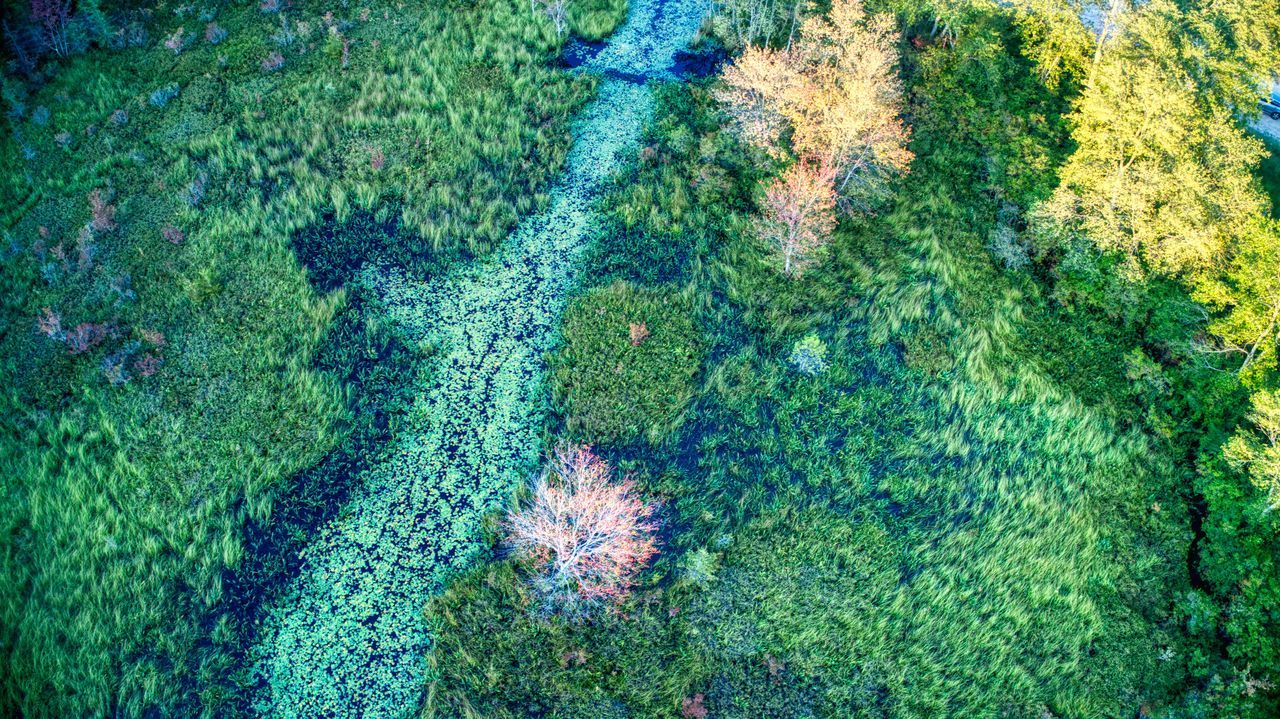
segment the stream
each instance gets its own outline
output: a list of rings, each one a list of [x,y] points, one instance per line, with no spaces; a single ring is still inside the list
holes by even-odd
[[[598,220],[591,207],[601,191],[630,155],[653,107],[650,80],[674,80],[673,57],[687,46],[710,7],[710,0],[632,0],[626,21],[601,50],[574,70],[600,76],[598,95],[573,122],[574,141],[563,177],[553,186],[546,211],[524,219],[500,249],[443,276],[422,281],[395,270],[367,267],[356,280],[372,287],[403,336],[436,349],[424,376],[404,378],[418,389],[406,427],[389,442],[337,517],[320,529],[304,553],[300,573],[262,614],[259,642],[252,656],[258,714],[271,717],[402,717],[415,712],[423,689],[430,641],[423,619],[424,605],[455,575],[483,559],[488,548],[480,539],[485,517],[505,506],[512,493],[537,468],[546,406],[544,355],[554,347],[563,307],[576,278],[576,266]]]

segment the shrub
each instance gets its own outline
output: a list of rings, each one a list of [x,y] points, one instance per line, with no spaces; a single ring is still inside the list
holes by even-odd
[[[115,219],[116,209],[113,205],[109,204],[100,189],[95,189],[88,195],[91,211],[90,226],[94,232],[104,232],[112,230],[116,227]]]
[[[261,62],[261,69],[265,72],[273,72],[277,71],[283,67],[285,62],[284,58],[279,52],[272,52]]]
[[[186,204],[190,207],[196,207],[201,203],[205,195],[208,176],[206,172],[200,171],[188,186],[183,194],[183,198]]]
[[[166,38],[164,42],[164,47],[170,50],[176,55],[181,54],[181,52],[187,48],[195,35],[187,34],[184,27],[179,27],[173,34]]]
[[[532,562],[535,572],[532,584],[542,601],[542,611],[577,618],[585,617],[601,607],[624,599],[637,574],[657,551],[653,534],[657,526],[651,519],[655,508],[637,497],[632,480],[610,481],[611,467],[584,445],[557,447],[547,467],[534,483],[530,504],[510,514],[506,524],[510,543],[520,555]]]
[[[714,582],[720,567],[721,556],[704,548],[700,548],[685,554],[681,559],[679,565],[679,582],[684,585],[704,588]]]
[[[1007,224],[999,224],[989,232],[988,248],[994,257],[1006,268],[1010,270],[1019,270],[1026,267],[1031,263],[1027,248],[1019,242],[1016,230]]]
[[[208,44],[213,45],[217,45],[227,38],[228,32],[215,22],[210,22],[205,29],[205,39]]]
[[[708,710],[704,705],[705,695],[700,692],[690,697],[687,697],[682,700],[681,715],[685,719],[705,719],[708,715]]]
[[[564,344],[555,361],[555,393],[567,414],[566,421],[571,432],[592,441],[608,443],[631,440],[643,434],[651,442],[661,441],[678,426],[693,392],[692,381],[701,361],[696,329],[683,302],[664,291],[639,289],[629,284],[621,282],[591,291],[573,303],[565,315]],[[632,325],[643,325],[648,337],[633,343]]]
[[[153,106],[159,108],[163,108],[179,94],[180,90],[180,86],[176,83],[170,83],[152,92],[149,98],[149,103]]]
[[[794,343],[789,361],[796,371],[811,376],[821,374],[826,368],[827,345],[816,335],[810,334]]]
[[[112,330],[108,325],[93,323],[82,323],[67,333],[65,340],[70,354],[81,354],[99,345],[111,336]]]

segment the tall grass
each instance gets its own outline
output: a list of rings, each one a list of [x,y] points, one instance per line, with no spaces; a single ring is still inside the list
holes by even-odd
[[[793,282],[770,267],[746,220],[754,178],[739,148],[721,134],[702,87],[668,90],[646,150],[610,200],[614,222],[595,258],[604,282],[619,276],[656,287],[679,282],[708,353],[691,409],[668,446],[613,447],[611,458],[668,501],[663,556],[621,615],[584,627],[531,620],[518,587],[520,567],[504,563],[478,571],[434,602],[429,613],[438,637],[426,716],[521,716],[530,711],[567,716],[675,716],[694,701],[715,717],[1127,716],[1175,702],[1195,662],[1196,643],[1180,625],[1190,585],[1184,566],[1190,527],[1173,460],[1141,434],[1120,425],[1093,397],[1079,398],[1044,371],[1026,327],[1043,316],[1026,310],[1032,290],[1025,279],[997,267],[984,247],[1005,201],[1024,205],[1053,186],[1045,172],[1061,135],[1053,101],[1008,49],[1005,21],[994,15],[954,48],[934,47],[910,54],[916,165],[883,215],[848,222],[834,241],[829,261]],[[814,333],[828,345],[828,367],[817,376],[794,372],[786,359],[795,341]],[[553,435],[573,428],[553,422]]]
[[[0,444],[6,470],[0,572],[0,711],[28,716],[209,716],[225,714],[233,647],[246,632],[246,618],[224,601],[223,582],[242,560],[244,524],[268,525],[289,480],[346,439],[356,405],[332,376],[313,367],[322,338],[347,299],[343,291],[318,295],[291,249],[291,237],[330,216],[345,220],[362,211],[402,229],[392,241],[357,252],[421,271],[491,248],[547,199],[542,191],[566,157],[569,116],[591,93],[593,83],[546,67],[563,40],[524,0],[484,0],[460,4],[365,3],[345,9],[318,2],[293,2],[284,14],[263,14],[253,2],[209,8],[228,36],[217,46],[198,41],[178,56],[159,45],[93,54],[65,62],[7,123],[14,141],[0,144],[0,223],[5,237],[0,343],[6,386]],[[47,306],[70,328],[87,322],[103,328],[101,344],[80,355],[35,330],[35,320]],[[116,210],[116,229],[93,236],[90,262],[77,259],[76,239],[89,214],[87,194],[101,188]],[[164,38],[202,9],[167,6],[144,19],[151,38]],[[620,15],[615,4],[583,6],[583,25],[604,34]],[[134,362],[147,354],[160,358],[159,371],[146,376]],[[178,94],[164,103],[155,90],[177,83]],[[268,73],[262,61],[279,52],[284,65]],[[51,111],[45,125],[30,120],[36,106]]]

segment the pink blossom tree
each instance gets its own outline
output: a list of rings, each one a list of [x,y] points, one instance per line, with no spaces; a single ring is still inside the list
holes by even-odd
[[[534,484],[532,498],[528,505],[510,513],[505,524],[512,548],[536,568],[532,585],[543,601],[543,610],[579,620],[600,608],[620,601],[634,584],[635,576],[656,552],[654,506],[641,500],[630,478],[611,482],[611,467],[583,444],[557,447],[546,468]]]
[[[774,246],[783,259],[783,273],[789,277],[798,276],[813,259],[814,255],[827,243],[836,225],[835,208],[834,169],[824,161],[803,160],[793,164],[767,188],[762,206],[764,216],[761,225],[761,233],[764,239]]]

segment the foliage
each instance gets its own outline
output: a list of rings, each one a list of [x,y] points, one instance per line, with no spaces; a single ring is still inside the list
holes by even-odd
[[[638,497],[632,479],[611,480],[612,468],[584,445],[558,447],[549,459],[549,466],[534,480],[530,502],[509,514],[506,523],[509,543],[533,565],[532,585],[545,613],[558,614],[580,621],[603,607],[623,601],[634,582],[634,577],[657,551],[652,535],[658,525],[651,519],[655,508]]]
[[[1280,227],[1275,220],[1259,221],[1245,228],[1238,228],[1236,248],[1223,275],[1206,277],[1196,285],[1193,296],[1215,315],[1207,325],[1211,340],[1198,346],[1202,352],[1239,360],[1239,364],[1227,363],[1247,382],[1256,383],[1276,368],[1277,349],[1280,344],[1280,284],[1275,279],[1280,276]]]
[[[1224,455],[1229,465],[1247,475],[1266,498],[1268,510],[1280,509],[1280,392],[1261,390],[1251,396],[1252,410],[1248,416],[1252,431],[1245,430],[1233,436],[1224,448]]]
[[[810,375],[819,375],[827,368],[827,346],[816,334],[810,334],[797,341],[793,346],[788,361],[800,373]]]
[[[1188,22],[1183,20],[1184,9],[1169,2],[1153,2],[1128,14],[1110,50],[1097,56],[1076,113],[1076,151],[1061,172],[1062,184],[1046,211],[1059,223],[1078,230],[1103,251],[1120,253],[1136,272],[1191,274],[1211,268],[1232,245],[1235,228],[1247,226],[1264,208],[1251,173],[1263,153],[1259,141],[1246,135],[1234,119],[1240,86],[1263,69],[1258,60],[1221,49],[1211,70],[1199,72],[1198,60],[1221,31],[1205,28],[1201,23],[1229,25],[1212,6],[1194,9]],[[1258,36],[1280,35],[1270,19],[1261,26]]]
[[[905,147],[908,135],[901,120],[901,88],[893,70],[898,58],[894,48],[895,36],[888,15],[868,16],[859,0],[835,0],[828,15],[816,15],[803,21],[795,48],[779,51],[749,47],[724,72],[725,89],[719,95],[744,140],[776,155],[783,151],[783,133],[788,133],[791,150],[801,158],[815,158],[831,168],[839,194],[860,208],[882,195],[887,178],[905,169],[911,156]]]
[[[789,277],[802,273],[805,268],[817,259],[816,255],[827,243],[836,225],[835,208],[834,169],[824,163],[815,167],[812,162],[800,161],[791,165],[766,189],[762,205],[761,235],[782,257],[782,272]]]
[[[556,403],[565,411],[567,425],[573,434],[588,441],[612,444],[643,437],[654,444],[667,439],[679,426],[694,390],[693,380],[700,367],[701,351],[687,303],[669,291],[643,289],[621,282],[591,291],[576,299],[565,312],[563,345],[552,362]],[[643,323],[651,336],[639,345],[631,343],[629,328],[632,323]]]

